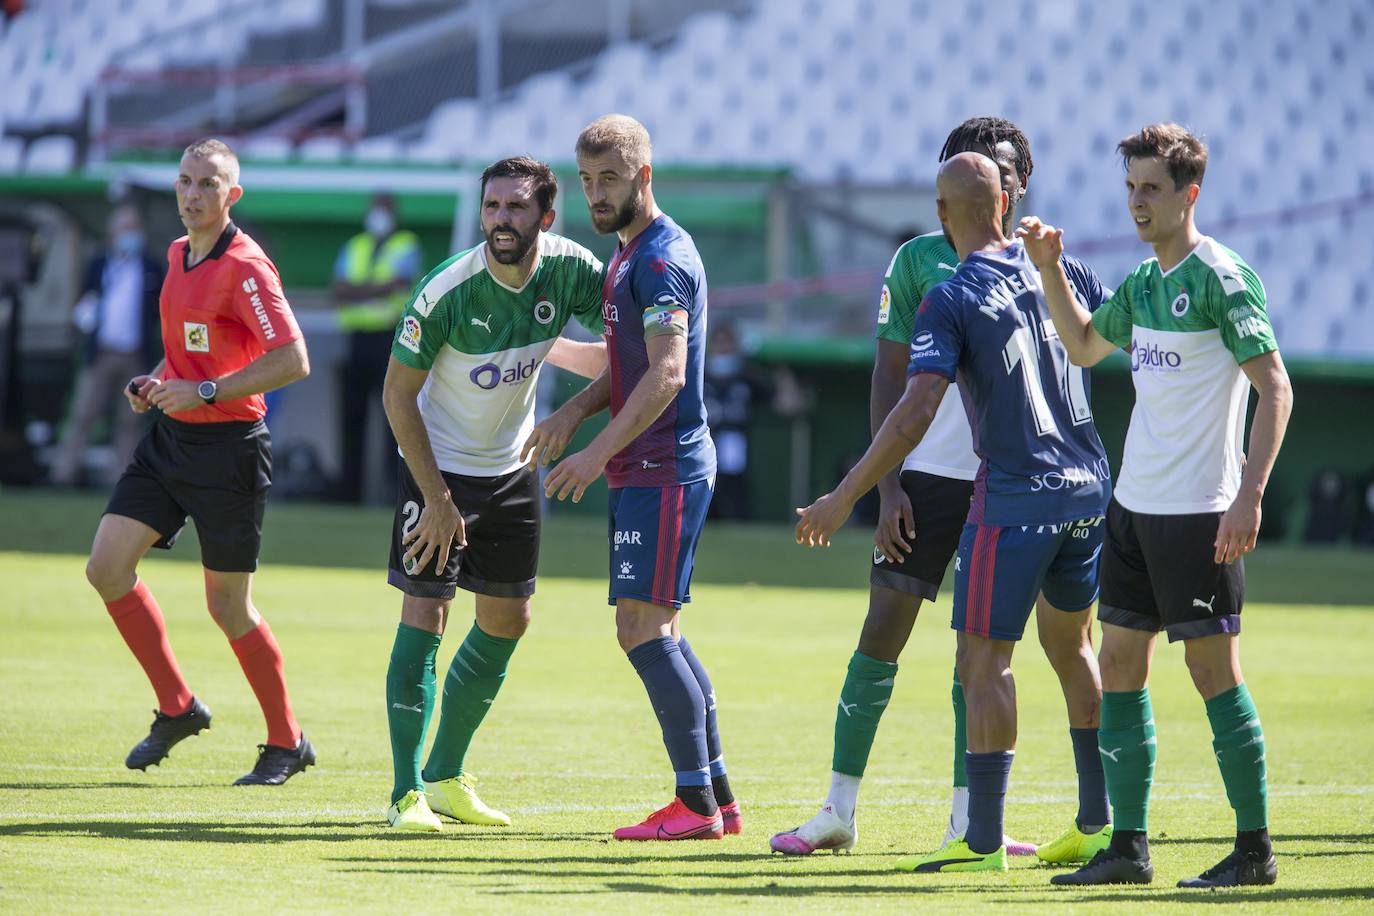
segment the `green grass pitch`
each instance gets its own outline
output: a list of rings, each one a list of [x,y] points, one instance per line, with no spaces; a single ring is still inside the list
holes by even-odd
[[[151,721],[152,694],[83,576],[84,553],[101,507],[100,500],[6,491],[0,499],[0,911],[234,911],[282,908],[323,911],[646,911],[748,906],[752,911],[969,911],[994,904],[1056,913],[1071,903],[1176,910],[1214,904],[1275,911],[1368,911],[1374,892],[1374,604],[1368,596],[1372,555],[1263,547],[1249,562],[1252,600],[1245,612],[1245,671],[1265,723],[1273,831],[1281,882],[1272,888],[1196,894],[1172,886],[1220,859],[1234,827],[1211,752],[1209,729],[1177,646],[1160,645],[1151,682],[1160,739],[1150,830],[1157,874],[1153,888],[1071,890],[1049,887],[1050,870],[1015,859],[1008,875],[914,876],[890,870],[898,856],[932,848],[943,836],[951,761],[949,596],[925,609],[905,656],[860,797],[860,842],[855,855],[785,859],[768,855],[767,837],[814,814],[827,782],[835,699],[865,608],[866,532],[849,531],[828,551],[804,553],[781,526],[708,527],[685,628],[716,682],[727,762],[746,815],[746,833],[717,843],[614,844],[608,834],[667,801],[672,785],[657,727],[637,678],[617,647],[604,587],[604,524],[552,519],[532,627],[468,760],[485,800],[513,815],[511,829],[450,826],[438,837],[397,837],[383,830],[391,776],[382,685],[400,600],[381,572],[390,517],[386,512],[274,505],[255,598],[283,645],[296,711],[320,753],[320,765],[278,789],[232,788],[264,738],[261,717],[229,647],[205,614],[194,538],[146,562],[142,572],[161,602],[183,671],[215,715],[213,729],[179,746],[165,764],[144,774],[124,770],[122,758]],[[1032,840],[1047,840],[1069,824],[1075,800],[1072,760],[1058,685],[1033,638],[1017,651],[1020,739],[1007,810],[1008,832]],[[471,618],[470,604],[460,595],[439,661],[445,668]]]

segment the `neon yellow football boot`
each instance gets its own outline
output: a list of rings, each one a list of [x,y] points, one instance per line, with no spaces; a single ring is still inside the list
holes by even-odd
[[[1108,824],[1095,833],[1085,834],[1074,825],[1050,843],[1037,846],[1036,855],[1040,860],[1050,864],[1086,863],[1099,851],[1108,847],[1112,834],[1112,825]]]
[[[404,796],[388,808],[387,815],[388,823],[394,830],[410,832],[442,832],[442,823],[430,808],[425,795],[415,790],[411,790]]]
[[[434,811],[468,824],[492,826],[509,826],[511,821],[508,815],[489,807],[479,799],[475,791],[475,780],[469,773],[437,782],[424,781],[424,786]]]
[[[1006,846],[1000,846],[994,851],[984,854],[973,852],[963,838],[949,842],[931,854],[905,858],[898,861],[895,867],[899,870],[921,873],[950,872],[1002,871],[1008,870]]]

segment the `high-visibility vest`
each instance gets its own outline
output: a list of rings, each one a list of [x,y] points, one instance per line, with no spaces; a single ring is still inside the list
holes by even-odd
[[[346,279],[348,283],[375,285],[389,283],[397,277],[398,265],[403,258],[419,247],[418,237],[411,231],[399,230],[389,235],[378,252],[375,238],[369,233],[359,233],[346,243]],[[406,290],[399,290],[385,297],[346,305],[337,310],[340,329],[353,332],[390,331],[395,327],[405,309],[410,293]]]

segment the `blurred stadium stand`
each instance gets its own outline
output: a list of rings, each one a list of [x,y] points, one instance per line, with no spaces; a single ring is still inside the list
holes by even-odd
[[[565,163],[579,126],[609,109],[633,113],[651,128],[660,165],[787,167],[803,187],[927,185],[947,128],[971,114],[1010,116],[1027,130],[1038,158],[1027,208],[1069,228],[1070,240],[1106,278],[1122,276],[1142,255],[1125,216],[1114,141],[1149,120],[1177,120],[1204,134],[1213,152],[1199,223],[1242,253],[1265,279],[1284,350],[1297,354],[1373,357],[1374,164],[1361,154],[1374,136],[1374,56],[1367,54],[1374,12],[1364,0],[1238,0],[1234,3],[1052,0],[1008,8],[927,0],[724,0],[693,2],[520,0],[450,3],[427,0],[35,0],[0,35],[0,171],[60,174],[128,148],[165,150],[212,129],[240,139],[245,158],[320,164],[355,162],[481,163],[518,151]],[[820,274],[874,267],[880,251],[832,264],[822,249],[814,266]]]

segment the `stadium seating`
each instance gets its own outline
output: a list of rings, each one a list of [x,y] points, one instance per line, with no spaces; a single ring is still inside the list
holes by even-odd
[[[1213,151],[1198,222],[1246,258],[1265,280],[1286,351],[1371,358],[1374,344],[1364,319],[1374,316],[1374,199],[1374,165],[1363,152],[1374,138],[1374,56],[1367,54],[1374,11],[1364,0],[1239,0],[1222,4],[1197,0],[1045,0],[1003,8],[926,0],[757,0],[744,18],[713,10],[689,17],[667,44],[622,43],[571,69],[537,74],[517,86],[488,114],[471,98],[439,103],[416,140],[372,137],[351,148],[321,137],[297,147],[275,137],[249,140],[244,152],[268,159],[482,161],[519,151],[566,162],[575,130],[608,109],[635,114],[651,129],[659,161],[702,165],[789,165],[801,181],[928,182],[948,126],[970,115],[999,114],[1015,119],[1029,134],[1038,159],[1026,206],[1090,245],[1092,263],[1105,278],[1118,278],[1144,255],[1127,221],[1115,140],[1150,120],[1179,120],[1205,135]],[[68,0],[35,5],[0,34],[0,131],[64,130],[81,126],[86,95],[111,54],[236,0]],[[70,143],[32,139],[24,149],[0,132],[0,169],[62,169],[76,154]],[[197,49],[174,42],[145,44],[123,64],[151,68],[184,60]],[[325,15],[325,0],[282,0],[273,20],[307,25]],[[247,26],[227,38],[242,44]]]

